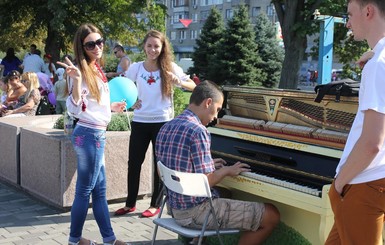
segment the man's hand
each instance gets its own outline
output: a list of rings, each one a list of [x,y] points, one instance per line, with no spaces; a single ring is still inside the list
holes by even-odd
[[[372,50],[369,50],[362,54],[362,56],[355,62],[360,66],[361,70],[367,62],[367,61],[373,57],[374,53]]]
[[[226,166],[227,169],[228,167],[228,176],[236,176],[243,172],[250,172],[250,166],[248,164],[240,162],[238,162],[231,166]]]
[[[226,161],[224,159],[220,158],[215,158],[217,159],[213,159],[215,167],[215,169],[219,169],[223,167],[225,164],[226,166]]]

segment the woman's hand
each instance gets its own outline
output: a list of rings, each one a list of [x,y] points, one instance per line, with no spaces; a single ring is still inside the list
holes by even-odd
[[[81,80],[81,73],[79,69],[66,57],[65,59],[65,63],[57,61],[59,62],[56,63],[64,67],[67,75],[68,76],[75,80],[77,79]]]
[[[6,110],[3,112],[3,116],[7,116],[13,114],[14,112],[14,110]]]
[[[126,107],[127,103],[126,105],[126,102],[114,102],[112,103],[111,104],[111,110],[115,112],[123,112]]]
[[[167,73],[170,77],[173,84],[180,86],[181,86],[181,81],[174,73],[167,71]]]

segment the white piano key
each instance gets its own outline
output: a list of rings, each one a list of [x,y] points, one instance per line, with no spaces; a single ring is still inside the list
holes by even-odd
[[[300,184],[291,182],[284,180],[282,180],[272,177],[261,174],[250,172],[244,172],[240,175],[247,177],[261,181],[272,184],[280,186],[302,192],[308,194],[316,196],[320,195],[322,191],[318,190],[318,189],[306,186],[304,186]]]

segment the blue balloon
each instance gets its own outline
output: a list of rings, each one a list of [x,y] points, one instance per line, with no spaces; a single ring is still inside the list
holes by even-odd
[[[125,101],[127,104],[126,108],[128,109],[133,106],[137,99],[138,93],[137,87],[136,86],[134,82],[127,78],[123,77],[116,77],[111,80],[108,82],[110,93],[110,101],[113,102],[120,102]]]

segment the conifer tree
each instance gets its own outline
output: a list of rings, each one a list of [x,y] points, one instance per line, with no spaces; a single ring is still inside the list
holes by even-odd
[[[211,79],[208,77],[209,61],[210,57],[214,56],[217,44],[221,39],[223,35],[224,29],[224,24],[222,20],[222,17],[218,9],[212,8],[210,13],[204,25],[203,26],[202,31],[199,37],[196,41],[195,49],[192,55],[192,60],[194,61],[194,65],[190,72],[198,75],[201,79]]]
[[[209,67],[210,69],[209,78],[218,84],[247,85],[261,85],[261,71],[256,67],[256,63],[260,63],[260,59],[257,55],[257,46],[255,42],[255,35],[249,19],[247,10],[244,5],[240,5],[239,9],[235,13],[232,19],[229,20],[226,30],[221,41],[217,45],[216,55],[210,59]]]
[[[279,47],[278,41],[276,37],[276,30],[274,26],[265,14],[260,14],[256,19],[255,31],[256,37],[256,42],[258,46],[258,54],[261,58],[261,62],[256,65],[262,70],[262,86],[270,88],[275,87],[279,84],[282,66],[282,64],[284,57],[284,52],[283,48]]]

